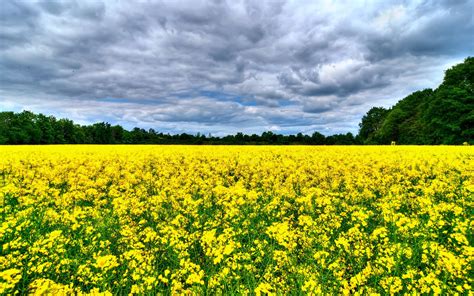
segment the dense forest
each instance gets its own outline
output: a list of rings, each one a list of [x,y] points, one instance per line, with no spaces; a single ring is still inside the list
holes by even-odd
[[[20,113],[8,112],[0,112],[0,144],[253,144],[258,145],[269,144],[283,145],[294,144],[317,145],[385,144],[389,144],[393,141],[399,144],[461,144],[466,142],[474,144],[474,58],[469,57],[462,63],[447,70],[442,84],[435,90],[428,89],[416,92],[401,100],[390,109],[375,107],[369,110],[359,125],[359,134],[355,136],[351,133],[325,136],[318,132],[308,135],[286,135],[276,134],[270,131],[264,132],[260,135],[248,135],[239,133],[222,137],[207,136],[203,134],[194,135],[185,133],[172,135],[150,130],[135,128],[129,131],[120,126],[102,122],[89,125],[79,125],[68,119],[57,119],[51,116],[24,111]]]

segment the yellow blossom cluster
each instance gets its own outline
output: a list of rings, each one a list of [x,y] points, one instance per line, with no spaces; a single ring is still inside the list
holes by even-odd
[[[0,146],[0,294],[71,295],[241,294],[248,295],[324,294],[369,295],[423,294],[438,295],[468,295],[473,290],[474,228],[474,148],[469,146],[450,147],[382,146],[349,147],[187,146],[122,146],[67,145],[63,146]]]

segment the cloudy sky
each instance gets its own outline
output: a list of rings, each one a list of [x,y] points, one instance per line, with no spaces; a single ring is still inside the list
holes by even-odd
[[[442,79],[444,70],[474,53],[474,0],[418,1],[196,1],[58,1],[2,0],[0,4],[0,111],[29,110],[71,119],[82,124],[105,121],[130,128],[135,126],[173,133],[198,132],[220,135],[238,132],[257,133],[268,130],[283,134],[319,131],[326,135],[343,132],[357,132],[359,119],[373,106],[388,107],[415,90],[437,87]]]

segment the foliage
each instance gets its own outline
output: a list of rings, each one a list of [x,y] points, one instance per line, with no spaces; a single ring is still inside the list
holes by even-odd
[[[388,110],[382,107],[373,107],[368,111],[366,115],[364,115],[359,126],[360,128],[359,133],[359,137],[365,140],[366,143],[371,143],[377,140],[373,138],[378,131],[381,127],[383,122],[387,115]]]
[[[330,136],[326,137],[318,132],[314,132],[311,136],[300,133],[296,135],[286,135],[276,134],[270,131],[264,132],[260,135],[248,135],[239,133],[222,137],[206,136],[202,134],[193,135],[184,133],[174,135],[159,133],[153,129],[145,130],[137,127],[129,131],[120,126],[102,122],[84,126],[79,125],[68,119],[57,119],[53,116],[37,115],[27,110],[20,113],[8,112],[0,112],[0,144],[188,144],[257,145],[286,145],[293,144],[316,145],[349,145],[358,143],[351,133]]]
[[[373,108],[364,116],[360,125],[359,137],[364,144],[388,144],[392,141],[402,144],[460,144],[464,142],[474,143],[474,58],[470,57],[463,62],[446,71],[443,83],[435,91],[428,89],[413,93],[400,101],[388,110],[381,108]]]
[[[0,294],[76,295],[182,295],[239,295],[296,295],[305,294],[386,295],[390,294],[467,295],[472,291],[474,177],[472,167],[474,152],[472,146],[416,147],[397,146],[375,147],[322,147],[112,146],[4,146],[0,147],[0,267]]]

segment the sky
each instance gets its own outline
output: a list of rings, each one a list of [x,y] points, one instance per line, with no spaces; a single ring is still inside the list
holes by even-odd
[[[17,111],[26,110],[71,119],[80,125],[104,121],[130,129],[136,126],[168,133],[201,133],[219,136],[239,132],[250,134],[268,131],[284,134],[321,132],[326,135],[337,133],[358,132],[358,124],[365,113],[373,106],[389,107],[414,91],[438,87],[446,69],[474,55],[474,0],[416,1],[258,1],[180,0],[168,1],[65,1],[1,0],[0,5],[0,111]]]

